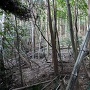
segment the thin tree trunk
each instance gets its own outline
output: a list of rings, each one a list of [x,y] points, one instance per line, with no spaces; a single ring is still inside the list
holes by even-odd
[[[77,56],[77,52],[74,40],[74,34],[72,22],[72,18],[70,6],[69,0],[66,0],[67,2],[68,13],[69,21],[70,33],[72,45],[74,56],[74,60],[76,61]],[[77,34],[78,30],[77,29],[77,16],[76,18],[76,24],[75,22],[76,28],[76,37],[78,40],[77,36],[78,38]],[[76,89],[80,90],[79,89],[79,81],[77,79],[76,85]],[[76,44],[77,46],[77,41]]]
[[[67,28],[68,30],[67,25],[67,19],[65,19],[65,36],[67,39]]]
[[[38,59],[40,59],[40,55],[41,49],[41,34],[40,32],[39,41],[39,50],[38,55]]]
[[[17,36],[17,48],[19,57],[18,58],[19,64],[19,68],[21,79],[20,77],[21,81],[21,86],[23,86],[23,78],[21,65],[21,61],[20,58],[21,60],[20,56],[19,52],[20,54],[20,45],[19,47],[20,41],[19,34],[17,28],[17,21],[15,16],[15,21],[16,25],[15,29]]]
[[[80,34],[81,28],[81,18],[79,18],[79,24],[78,28],[79,26],[78,34]],[[79,12],[80,14],[80,11]]]
[[[88,27],[90,27],[90,0],[88,0]],[[89,42],[89,46],[88,44],[89,50],[89,61],[90,59],[90,40]],[[89,63],[89,69],[90,67],[90,61]],[[90,73],[90,70],[89,71]]]
[[[51,35],[51,39],[52,47],[52,59],[54,63],[54,70],[56,75],[58,75],[58,63],[57,56],[56,47],[55,34],[53,31],[52,26],[51,13],[50,9],[50,5],[49,0],[47,0],[48,6],[48,15],[49,23],[49,27]]]
[[[88,0],[88,23],[90,27],[90,0]]]
[[[72,18],[71,11],[70,7],[69,0],[66,0],[67,4],[68,12],[69,23],[70,33],[72,45],[74,56],[75,61],[76,59],[76,51],[74,39],[74,34],[72,22]]]
[[[49,43],[49,31],[48,18],[48,10],[46,8],[45,12],[46,10],[46,39]],[[49,55],[49,45],[46,41],[46,47],[47,59]],[[47,5],[47,1],[45,0],[45,5]]]
[[[32,59],[34,59],[34,26],[32,21]]]
[[[75,38],[76,50],[76,58],[78,54],[78,49],[80,48],[79,45],[78,32],[77,22],[78,16],[78,0],[75,2],[75,30],[76,30],[75,34]]]
[[[46,18],[46,24],[47,22],[46,27],[46,36],[48,43],[49,41],[49,37],[48,24],[48,18]],[[49,55],[49,46],[47,42],[46,43],[47,49],[46,54],[47,52],[47,58]]]

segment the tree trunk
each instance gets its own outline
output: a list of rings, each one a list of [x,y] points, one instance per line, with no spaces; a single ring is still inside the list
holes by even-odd
[[[49,23],[49,27],[51,35],[51,39],[52,47],[52,59],[54,63],[54,70],[56,75],[58,75],[58,61],[57,57],[56,46],[55,33],[53,32],[52,25],[51,14],[50,7],[49,0],[47,0],[48,6],[48,15]]]
[[[77,80],[80,68],[81,63],[83,60],[83,58],[89,54],[86,50],[88,50],[85,48],[87,48],[90,36],[90,27],[89,30],[86,34],[85,38],[83,42],[78,56],[75,64],[73,70],[68,84],[66,90],[73,90],[74,88],[75,83]]]
[[[20,51],[20,41],[19,34],[17,28],[17,20],[15,16],[15,22],[16,26],[15,29],[17,37],[16,36],[17,40],[17,47],[19,58],[18,56],[19,66],[20,75],[21,79],[20,77],[21,81],[21,86],[23,86],[23,78],[21,65],[21,64]]]
[[[35,55],[35,28],[32,20],[32,59],[34,59],[34,55],[35,57],[34,53]]]
[[[90,27],[90,0],[88,0],[88,23]]]
[[[75,2],[75,39],[76,51],[76,58],[78,54],[79,45],[78,32],[77,22],[78,16],[78,0]]]
[[[74,55],[74,59],[76,60],[76,51],[74,39],[74,34],[72,22],[72,18],[71,11],[70,7],[69,0],[66,0],[67,4],[68,12],[69,23],[70,33],[72,46]]]
[[[90,27],[90,0],[88,0],[88,27]],[[90,59],[90,40],[89,42],[89,46],[88,44],[89,50],[89,61]],[[90,61],[89,63],[89,69],[90,67]],[[90,72],[90,71],[89,70],[89,72]]]
[[[6,81],[5,77],[6,77],[4,63],[4,49],[3,51],[4,47],[4,36],[1,36],[0,39],[1,37],[1,41],[0,54],[0,77],[3,83],[3,86],[0,87],[0,89],[4,89],[8,86],[6,86]],[[5,34],[4,27],[5,17],[5,13],[3,11],[2,22],[2,26],[1,30],[3,30],[1,32]]]

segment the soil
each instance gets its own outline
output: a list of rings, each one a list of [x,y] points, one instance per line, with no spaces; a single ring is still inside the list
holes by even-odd
[[[37,83],[46,82],[44,81],[52,80],[56,77],[54,73],[53,65],[51,57],[51,53],[47,59],[48,61],[45,60],[45,58],[41,59],[33,59],[31,60],[35,62],[35,63],[31,62],[31,67],[30,67],[26,64],[22,65],[23,82],[23,86],[29,86],[33,85]],[[73,69],[73,67],[75,63],[74,59],[73,58],[73,54],[71,54],[67,51],[69,50],[62,50],[61,53],[62,58],[63,62],[63,71],[61,71],[61,62],[58,58],[59,62],[58,60],[59,64],[58,62],[59,72],[59,80],[56,81],[58,81],[58,85],[57,86],[61,83],[62,79],[66,87],[68,82],[68,81],[70,78],[71,73]],[[84,69],[82,63],[81,65],[81,69],[80,67],[79,75],[78,77],[80,90],[90,90],[88,89],[87,89],[90,82]],[[13,81],[12,88],[19,88],[21,87],[20,82],[20,76],[19,69],[18,67],[14,67],[13,70],[13,77],[12,75]],[[89,61],[86,59],[85,58],[84,62],[87,69],[88,69],[89,65]],[[53,88],[55,88],[56,87],[51,88],[52,86],[53,85],[48,85],[50,86],[46,86],[49,88],[44,90],[57,90]],[[64,90],[62,89],[57,89],[59,90]],[[34,64],[37,63],[39,65]],[[49,83],[44,84],[46,85]]]

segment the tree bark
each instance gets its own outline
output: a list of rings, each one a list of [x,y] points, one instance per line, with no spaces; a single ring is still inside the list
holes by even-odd
[[[4,39],[5,41],[3,34],[1,37],[0,35],[1,41],[0,54],[0,78],[2,79],[3,85],[4,86],[0,86],[0,89],[4,89],[7,88],[6,83],[6,77],[4,63]],[[5,34],[4,26],[5,18],[5,13],[3,11],[2,21],[2,25],[1,32]]]
[[[19,58],[18,56],[19,66],[20,76],[21,82],[21,86],[23,86],[23,78],[21,65],[21,64],[20,51],[20,41],[19,34],[17,28],[17,20],[15,16],[15,23],[16,25],[15,29],[17,37],[16,36],[17,40],[17,47]]]
[[[71,11],[70,7],[69,0],[66,0],[67,4],[68,13],[69,23],[70,33],[72,46],[74,55],[74,59],[76,60],[76,49],[74,39],[74,34],[72,22],[72,18]]]
[[[78,56],[75,64],[73,70],[68,84],[66,90],[73,90],[74,88],[75,83],[78,77],[78,75],[80,68],[81,63],[83,60],[83,58],[89,54],[86,50],[89,40],[90,36],[90,27],[89,30],[86,34],[85,38],[83,42]]]
[[[49,23],[49,27],[51,35],[51,39],[52,47],[52,59],[54,63],[54,70],[56,75],[58,75],[58,61],[57,57],[56,46],[55,33],[53,32],[52,25],[51,15],[50,6],[49,0],[47,0],[48,6],[48,15]]]

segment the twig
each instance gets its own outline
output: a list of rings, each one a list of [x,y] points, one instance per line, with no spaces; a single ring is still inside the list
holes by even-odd
[[[53,80],[52,79],[50,83],[49,83],[40,90],[43,90],[47,87],[55,80],[59,77],[57,75]]]
[[[57,90],[59,90],[61,85],[60,83],[56,89]]]

